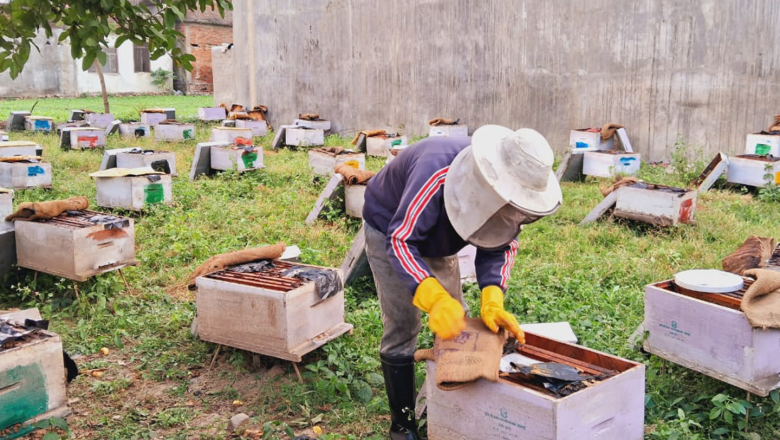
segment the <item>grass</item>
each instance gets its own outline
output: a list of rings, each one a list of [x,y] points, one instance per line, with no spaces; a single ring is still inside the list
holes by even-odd
[[[266,149],[265,170],[240,176],[232,172],[190,183],[186,178],[194,151],[195,140],[155,147],[176,151],[179,176],[174,183],[175,204],[135,214],[138,267],[126,269],[129,291],[116,274],[105,274],[81,285],[78,299],[69,280],[19,270],[11,274],[0,289],[0,308],[38,306],[83,369],[105,369],[102,377],[82,375],[68,388],[74,412],[68,423],[79,439],[228,438],[227,420],[240,411],[251,416],[244,438],[287,438],[290,434],[310,433],[315,424],[323,429],[322,439],[384,438],[389,419],[378,358],[381,318],[371,280],[363,280],[347,290],[346,320],[355,325],[355,334],[337,339],[303,359],[304,384],[299,384],[288,364],[226,347],[209,370],[216,346],[193,339],[188,330],[196,309],[194,295],[185,289],[186,276],[201,262],[216,253],[281,241],[301,247],[305,264],[340,266],[360,222],[333,215],[309,228],[303,222],[325,183],[313,182],[304,151],[269,152],[270,135],[259,142]],[[569,321],[583,345],[644,363],[647,367],[646,430],[647,439],[746,438],[780,438],[779,397],[745,400],[745,392],[631,348],[626,341],[643,319],[643,285],[671,277],[677,271],[692,268],[719,268],[720,260],[750,235],[773,236],[780,218],[778,206],[738,191],[719,189],[699,196],[696,225],[664,230],[624,221],[601,221],[583,228],[577,225],[601,198],[596,181],[563,184],[564,205],[557,215],[528,226],[520,237],[520,246],[505,305],[523,322]],[[12,139],[31,139],[45,145],[45,157],[54,167],[54,190],[17,191],[16,201],[46,200],[84,194],[94,203],[95,187],[88,173],[98,169],[102,151],[60,151],[54,136],[13,133]],[[170,97],[111,98],[116,109],[154,105],[175,107],[181,116],[195,115],[195,107],[210,104],[210,98]],[[688,179],[684,143],[679,143],[674,172],[644,164],[640,176],[654,182],[681,185]],[[99,101],[40,99],[40,113],[63,119],[70,107],[95,106]],[[107,148],[155,146],[151,140],[137,141],[111,137]],[[478,310],[478,290],[470,285],[465,291],[472,310]],[[21,101],[0,102],[0,111],[19,109]],[[197,141],[208,138],[209,126],[197,125]],[[369,157],[368,168],[379,171],[384,161]],[[432,337],[426,328],[419,345],[430,346]],[[349,140],[330,136],[328,144],[346,145]],[[750,412],[749,427],[741,426],[742,412]],[[101,346],[111,349],[107,357],[99,353]]]

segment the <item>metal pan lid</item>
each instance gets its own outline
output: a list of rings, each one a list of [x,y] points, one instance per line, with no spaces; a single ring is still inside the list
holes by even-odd
[[[738,291],[743,288],[744,281],[741,277],[735,274],[719,270],[709,269],[700,269],[684,271],[676,274],[674,280],[677,285],[683,288],[694,291],[706,293],[724,293]]]

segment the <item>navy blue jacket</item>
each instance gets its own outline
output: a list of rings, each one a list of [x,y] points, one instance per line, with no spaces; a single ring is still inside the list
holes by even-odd
[[[449,167],[459,152],[470,145],[471,137],[430,137],[416,143],[406,149],[369,181],[365,195],[363,218],[370,225],[387,236],[387,254],[400,279],[408,286],[410,293],[414,293],[419,283],[431,275],[429,267],[421,257],[442,257],[454,255],[468,244],[455,231],[447,215],[444,203],[444,188]],[[476,273],[480,289],[493,284],[505,290],[517,250],[518,242],[514,240],[502,249],[487,250],[477,249],[476,258]]]

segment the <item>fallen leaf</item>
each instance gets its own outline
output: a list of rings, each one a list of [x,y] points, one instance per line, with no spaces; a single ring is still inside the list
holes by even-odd
[[[104,356],[107,356],[110,352],[110,351],[107,347],[103,347],[100,349],[100,353]]]
[[[312,431],[318,435],[321,435],[323,432],[322,428],[321,428],[318,426],[313,426],[312,429]]]
[[[234,400],[232,403],[233,406],[239,406],[243,405],[243,401],[239,400]]]

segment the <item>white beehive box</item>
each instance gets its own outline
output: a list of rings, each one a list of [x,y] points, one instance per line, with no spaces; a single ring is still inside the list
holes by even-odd
[[[242,119],[236,119],[235,122],[235,128],[247,128],[252,130],[254,136],[263,136],[267,135],[268,125],[267,121],[262,120]]]
[[[227,116],[226,108],[222,107],[208,107],[206,108],[198,108],[198,119],[202,121],[217,121],[225,119]]]
[[[329,176],[333,174],[336,166],[343,163],[349,162],[357,164],[357,169],[361,170],[365,170],[365,155],[362,153],[350,152],[346,152],[337,155],[332,153],[326,152],[319,149],[313,149],[308,151],[309,159],[309,165],[315,175]]]
[[[0,130],[0,142],[5,142],[9,141],[9,136],[7,132]]]
[[[146,176],[99,177],[95,177],[97,193],[97,206],[111,208],[120,208],[139,211],[150,205],[161,203],[169,204],[173,202],[172,193],[172,179],[170,175],[151,175],[160,178],[156,181],[152,181]]]
[[[85,149],[104,148],[106,143],[106,135],[105,130],[95,127],[82,127],[78,128],[72,128],[69,130],[70,140],[70,149]]]
[[[462,282],[475,282],[477,281],[475,264],[477,248],[472,245],[468,245],[462,249],[457,254],[459,266],[460,276]]]
[[[697,199],[697,191],[652,184],[638,183],[633,185],[621,187],[617,191],[617,198],[613,214],[615,216],[648,223],[660,226],[675,226],[679,224],[694,223],[695,212]]]
[[[226,142],[230,144],[251,145],[253,141],[253,133],[251,129],[247,128],[223,127],[213,127],[210,142]]]
[[[466,124],[459,124],[455,125],[447,125],[429,126],[429,137],[441,136],[464,137],[468,136],[468,128]]]
[[[92,211],[83,211],[77,216],[62,216],[49,220],[15,222],[18,266],[78,281],[84,281],[93,276],[136,264],[134,240],[134,221],[130,218],[114,216],[115,220],[105,223],[93,223],[88,220],[97,216],[110,216]]]
[[[42,162],[33,163],[13,162],[0,162],[0,187],[16,189],[22,189],[42,187],[43,188],[51,188],[52,176],[51,164]]]
[[[600,130],[594,132],[587,128],[583,129],[570,130],[570,138],[569,142],[571,150],[575,152],[580,152],[600,150],[611,150],[614,146],[614,136],[606,141],[602,141]]]
[[[357,218],[362,218],[362,215],[365,198],[366,185],[354,184],[356,185],[346,185],[345,190],[345,210],[347,215]]]
[[[405,145],[398,145],[391,148],[388,152],[386,163],[387,164],[391,163],[397,156],[407,148],[410,146],[408,145],[403,144]]]
[[[754,133],[756,134],[747,134],[744,154],[757,155],[771,155],[775,157],[780,157],[780,135]]]
[[[463,440],[546,439],[553,440],[597,439],[604,440],[641,440],[644,436],[645,365],[615,357],[580,346],[557,341],[530,333],[526,333],[527,344],[544,348],[604,369],[618,371],[616,375],[564,397],[558,396],[501,378],[496,383],[481,379],[465,387],[451,391],[443,391],[435,384],[436,362],[427,361],[426,393],[428,438],[432,440],[458,439]]]
[[[85,113],[84,116],[84,120],[88,122],[92,127],[98,127],[104,129],[110,126],[115,119],[112,114],[98,113]]]
[[[128,123],[121,123],[119,126],[119,133],[124,137],[151,137],[151,126],[148,124],[137,122],[130,122]]]
[[[181,141],[194,139],[195,135],[195,127],[193,124],[183,123],[176,123],[158,124],[154,126],[154,135],[155,141]]]
[[[16,254],[15,237],[14,222],[4,222],[2,217],[0,219],[0,277],[12,270],[14,265],[16,265]]]
[[[407,145],[407,136],[394,136],[380,135],[366,138],[366,153],[370,156],[387,157],[389,156],[389,152],[392,148]]]
[[[66,382],[62,343],[59,335],[43,330],[38,330],[32,339],[9,349],[0,350],[0,405],[3,409],[0,413],[0,430],[4,430],[4,438],[15,438],[15,434],[21,434],[29,430],[29,426],[37,421],[55,417],[62,418],[70,414],[67,404]],[[2,315],[23,322],[25,318],[41,319],[36,310],[34,317],[26,311]]]
[[[327,131],[331,129],[331,122],[328,120],[316,120],[310,121],[312,120],[295,119],[293,124],[297,126]]]
[[[645,292],[645,316],[643,328],[649,334],[644,343],[645,350],[665,359],[761,396],[766,396],[774,389],[780,387],[780,358],[777,351],[780,346],[780,330],[774,329],[763,330],[752,327],[738,305],[731,306],[721,305],[709,301],[721,301],[723,294],[697,294],[701,298],[709,300],[698,299],[676,286],[672,280],[646,285]],[[747,288],[751,280],[745,278]]]
[[[583,161],[583,174],[598,177],[613,177],[617,174],[634,175],[638,173],[641,162],[641,157],[639,153],[630,153],[612,150],[606,151],[598,150],[596,151],[585,151]]]
[[[30,131],[34,131],[51,132],[54,128],[53,118],[48,117],[36,116],[27,116],[24,120],[24,124],[25,130]]]
[[[0,142],[0,157],[21,156],[40,156],[43,152],[41,146],[32,141],[11,141],[7,142]]]
[[[320,146],[324,145],[324,131],[321,129],[312,129],[301,127],[288,127],[285,131],[285,144],[292,146]]]
[[[151,126],[156,127],[161,122],[168,119],[165,113],[149,112],[143,112],[143,110],[140,114],[140,119],[141,123]]]
[[[6,192],[4,188],[0,188],[0,223],[2,223],[5,217],[13,212],[13,192],[9,190]]]
[[[776,184],[780,184],[780,157],[775,157],[771,158],[761,156],[745,155],[729,157],[727,176],[727,182],[756,187],[764,187],[768,181],[764,178],[766,174],[771,174],[770,180],[773,180]]]
[[[217,273],[197,278],[197,326],[199,337],[203,340],[246,350],[299,363],[304,355],[352,329],[352,325],[344,323],[344,289],[321,301],[314,282],[303,282],[297,289],[264,287],[265,283],[250,274]],[[275,265],[284,267],[285,263],[275,261]]]
[[[231,170],[236,170],[239,172],[263,168],[263,151],[258,147],[254,148],[251,152],[242,148],[232,147],[210,147],[211,169],[224,171]]]
[[[145,150],[140,153],[133,153],[128,151],[118,152],[116,155],[116,168],[139,168],[150,167],[152,163],[163,160],[167,161],[171,171],[171,176],[177,176],[176,167],[176,156],[174,152],[162,151],[157,151],[149,152],[149,150]]]

